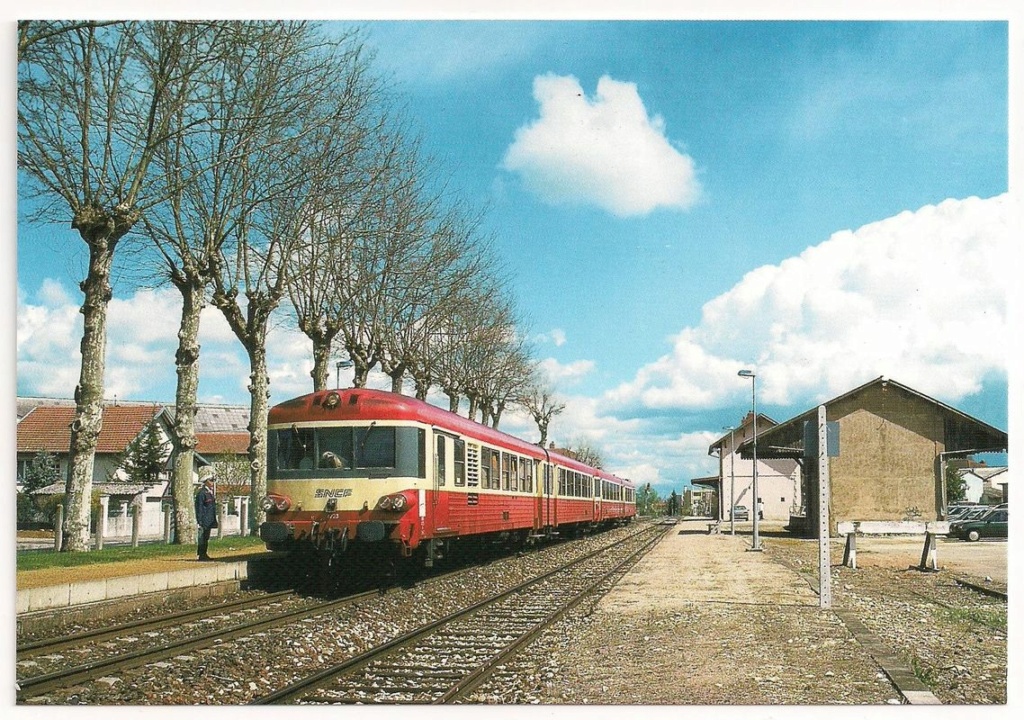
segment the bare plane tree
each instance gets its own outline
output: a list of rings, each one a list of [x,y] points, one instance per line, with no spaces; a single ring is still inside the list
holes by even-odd
[[[167,201],[156,207],[147,219],[147,227],[172,284],[182,295],[183,302],[178,334],[176,408],[174,423],[175,457],[172,488],[178,543],[195,542],[192,476],[196,443],[194,421],[198,398],[200,318],[211,286],[213,261],[229,237],[240,230],[243,208],[250,204],[247,166],[257,143],[265,143],[276,127],[288,126],[294,114],[304,112],[303,99],[277,93],[278,65],[287,61],[287,53],[305,52],[306,27],[299,23],[271,22],[220,22],[205,24],[201,44],[211,61],[203,74],[194,79],[191,100],[182,106],[174,120],[180,131],[158,152],[154,167],[154,182],[165,182]]]
[[[270,395],[266,343],[271,317],[286,295],[289,274],[296,249],[306,242],[323,194],[330,189],[333,170],[345,159],[347,137],[342,130],[352,108],[347,104],[359,83],[351,82],[365,71],[361,46],[347,38],[339,42],[322,41],[309,27],[288,46],[279,47],[274,57],[267,59],[268,73],[264,78],[267,104],[288,103],[302,111],[278,115],[280,122],[265,127],[239,166],[242,203],[232,208],[236,218],[233,232],[212,259],[213,301],[244,348],[250,362],[250,475],[253,528],[258,528],[266,514],[259,503],[266,491],[267,410]]]
[[[160,199],[146,180],[156,151],[168,141],[172,118],[184,98],[190,77],[205,59],[192,53],[194,29],[187,24],[121,23],[69,23],[65,21],[26,21],[19,24],[18,164],[26,195],[41,200],[36,217],[68,221],[88,247],[88,268],[81,286],[83,323],[81,374],[74,395],[76,401],[65,499],[64,548],[70,552],[89,549],[90,502],[95,453],[102,423],[108,302],[112,298],[111,271],[117,249],[150,207]]]
[[[537,425],[540,436],[538,444],[543,446],[547,443],[548,429],[552,418],[564,411],[565,407],[564,403],[557,402],[553,392],[535,374],[534,378],[523,394],[518,399],[518,403],[527,410]]]

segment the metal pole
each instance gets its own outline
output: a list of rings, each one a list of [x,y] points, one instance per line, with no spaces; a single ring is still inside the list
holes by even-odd
[[[760,500],[758,492],[757,455],[757,422],[756,399],[756,376],[751,374],[752,386],[753,437],[753,481],[752,486],[754,501],[753,533],[752,550],[761,550],[759,536],[759,516],[758,507]]]
[[[734,432],[735,428],[730,428],[730,534],[735,536],[735,519],[734,515],[735,499],[735,449]]]

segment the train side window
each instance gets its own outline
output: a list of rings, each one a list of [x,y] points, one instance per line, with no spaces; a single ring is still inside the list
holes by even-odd
[[[466,483],[466,452],[465,441],[456,438],[454,441],[454,485],[463,487]]]
[[[492,450],[490,460],[490,489],[500,489],[500,463],[501,453],[496,450]]]
[[[444,435],[436,435],[436,461],[435,465],[436,479],[435,483],[439,486],[444,486],[446,481],[446,473],[447,461],[446,454],[446,439]]]
[[[483,447],[480,452],[480,475],[481,487],[488,489],[490,488],[491,467],[491,458],[492,452],[489,448]]]
[[[507,453],[502,453],[502,490],[507,491],[512,490],[511,470],[512,466],[512,456]]]
[[[509,473],[510,491],[519,491],[519,463],[520,459],[515,455],[509,457]]]
[[[525,492],[532,493],[533,491],[533,482],[534,466],[532,458],[523,458],[520,464],[521,474],[520,489]]]
[[[543,489],[545,495],[549,496],[553,493],[552,482],[552,468],[550,464],[545,464],[543,467]]]

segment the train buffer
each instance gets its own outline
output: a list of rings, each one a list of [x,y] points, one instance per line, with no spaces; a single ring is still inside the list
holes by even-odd
[[[924,544],[920,561],[916,568],[923,571],[938,571],[936,537],[948,535],[949,523],[945,521],[845,521],[837,524],[838,534],[847,536],[842,565],[856,569],[856,539],[858,535],[875,535],[880,536],[903,535],[924,535]]]

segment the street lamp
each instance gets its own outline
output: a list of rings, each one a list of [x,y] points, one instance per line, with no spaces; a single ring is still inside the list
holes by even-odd
[[[347,368],[353,366],[353,360],[341,360],[336,363],[336,388],[340,388],[340,372],[342,368]]]
[[[752,550],[757,551],[761,550],[759,535],[759,517],[757,506],[759,499],[758,491],[757,460],[757,424],[756,401],[756,374],[751,370],[743,369],[738,372],[738,376],[751,379],[752,386],[753,444],[753,458],[752,493],[754,502],[753,513],[753,529]]]
[[[735,446],[734,435],[735,427],[729,426],[723,429],[730,431],[730,505],[729,509],[730,515],[730,534],[735,536],[735,519],[734,515],[735,499],[734,491],[735,475]]]

